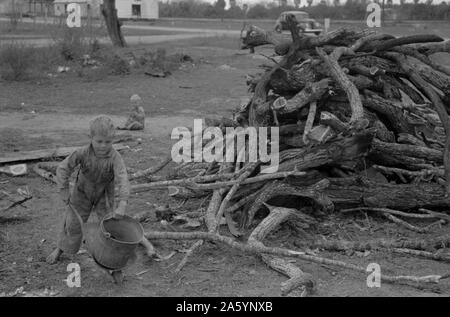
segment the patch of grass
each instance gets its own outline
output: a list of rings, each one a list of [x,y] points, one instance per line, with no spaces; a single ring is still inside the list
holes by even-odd
[[[35,49],[35,65],[34,74],[39,77],[45,72],[54,71],[56,65],[60,65],[65,62],[63,58],[60,54],[55,46],[48,46],[44,47],[40,47]]]
[[[70,61],[74,60],[81,59],[83,55],[88,53],[89,49],[84,39],[84,36],[81,30],[79,30],[76,28],[63,27],[62,30],[58,36],[54,37],[55,45],[58,51],[61,55],[66,61]]]
[[[61,55],[65,61],[78,61],[82,59],[83,55],[92,53],[99,49],[99,45],[98,38],[106,36],[106,30],[103,24],[94,24],[94,21],[82,21],[81,27],[77,27],[71,28],[66,25],[65,19],[61,19],[53,24],[47,25],[48,31],[47,36],[51,37],[54,43],[54,47]]]
[[[169,73],[177,70],[185,63],[195,63],[192,57],[182,53],[167,54],[166,48],[159,48],[155,50],[124,48],[114,48],[107,46],[101,48],[89,55],[93,63],[86,65],[78,63],[74,66],[77,75],[85,81],[90,82],[94,82],[105,79],[109,75],[121,76],[128,75],[135,73],[141,74],[147,71]]]
[[[20,42],[12,42],[0,46],[0,77],[5,80],[10,81],[23,81],[32,79],[45,77],[46,72],[55,70],[55,65],[60,65],[66,62],[62,55],[58,51],[58,47],[54,46],[42,47],[36,47]]]
[[[4,34],[15,35],[30,35],[46,37],[53,37],[62,32],[62,27],[66,26],[66,20],[64,16],[59,19],[48,18],[48,23],[42,23],[27,21],[18,22],[17,26],[13,29],[9,21],[0,21],[0,36]],[[88,21],[83,18],[81,27],[76,29],[82,30],[84,34],[94,37],[102,37],[107,36],[106,30],[103,19]]]
[[[29,46],[22,43],[11,42],[11,43],[2,45],[0,48],[0,76],[4,79],[10,81],[19,81],[28,79],[30,75],[36,59],[36,52],[34,47]]]
[[[144,70],[151,69],[155,71],[165,72],[172,72],[180,68],[183,63],[193,63],[194,61],[192,57],[183,53],[176,53],[168,55],[165,48],[159,48],[154,51],[150,51],[146,50],[144,53],[137,57],[135,57],[136,67],[139,69]]]
[[[116,75],[121,76],[130,74],[132,70],[132,63],[129,63],[134,60],[134,56],[128,57],[119,49],[116,49],[109,47],[98,48],[89,55],[92,60],[95,61],[95,66],[86,66],[81,63],[77,63],[75,68],[77,75],[87,82],[94,82],[104,80],[109,75]]]
[[[109,70],[110,74],[115,75],[126,75],[130,74],[131,71],[130,67],[130,63],[119,55],[118,54],[114,54],[112,55],[108,55],[106,59],[106,62],[104,66],[105,67]]]
[[[97,67],[93,68],[89,67],[85,67],[79,66],[76,71],[77,75],[85,82],[96,82],[105,80],[108,77],[109,73],[108,69],[105,67]]]

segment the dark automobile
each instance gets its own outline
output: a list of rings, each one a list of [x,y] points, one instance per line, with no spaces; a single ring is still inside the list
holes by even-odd
[[[310,18],[307,12],[301,11],[286,11],[281,13],[275,24],[275,28],[274,28],[276,32],[281,33],[285,30],[288,30],[286,20],[287,14],[293,14],[297,22],[298,27],[303,29],[305,33],[312,33],[318,36],[322,31],[321,24]]]

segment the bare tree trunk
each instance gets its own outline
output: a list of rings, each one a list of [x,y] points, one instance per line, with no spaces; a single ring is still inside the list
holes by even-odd
[[[118,18],[117,11],[115,4],[115,0],[104,0],[101,6],[101,11],[105,21],[108,33],[113,45],[119,47],[125,47],[126,43],[123,36],[121,32],[121,23]]]

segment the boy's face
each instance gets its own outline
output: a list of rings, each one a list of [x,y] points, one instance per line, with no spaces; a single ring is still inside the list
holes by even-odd
[[[94,149],[95,153],[100,155],[104,155],[108,153],[112,147],[113,137],[109,136],[96,135],[91,138],[91,142]]]

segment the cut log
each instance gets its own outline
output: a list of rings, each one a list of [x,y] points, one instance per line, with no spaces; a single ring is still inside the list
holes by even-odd
[[[404,47],[398,47],[392,50],[394,51],[403,54],[408,55],[417,59],[421,62],[429,66],[435,70],[439,71],[449,76],[450,76],[450,68],[435,62],[426,55],[424,54],[419,53],[418,50],[408,47],[402,46]]]
[[[349,56],[352,58],[347,60],[342,58],[340,62],[341,67],[349,69],[356,66],[361,65],[365,67],[371,69],[378,69],[378,72],[382,72],[385,74],[390,74],[396,76],[401,76],[405,74],[398,65],[394,62],[388,59],[372,55],[366,55],[364,56]]]
[[[316,48],[316,51],[321,58],[322,58],[329,69],[334,79],[341,87],[346,93],[349,100],[352,113],[350,120],[350,124],[355,126],[359,128],[359,125],[362,124],[363,115],[364,115],[362,102],[358,91],[354,84],[351,82],[338,63],[336,58],[333,58],[333,54],[327,55],[324,51],[319,48]]]
[[[295,171],[279,172],[271,173],[259,175],[254,177],[248,178],[240,182],[239,179],[229,181],[210,183],[211,184],[206,184],[186,183],[185,185],[189,188],[197,190],[213,190],[225,187],[233,186],[237,184],[244,185],[257,183],[266,181],[274,179],[290,177],[300,177],[306,174],[305,172],[300,172],[293,170]],[[145,184],[139,184],[142,185],[147,185]]]
[[[373,162],[380,165],[383,164],[390,167],[398,167],[414,171],[418,171],[425,168],[430,169],[434,167],[430,164],[424,159],[417,158],[406,156],[398,156],[391,154],[386,151],[371,150],[368,156],[369,159]]]
[[[381,85],[379,85],[375,82],[369,78],[365,76],[361,75],[351,76],[353,75],[347,75],[348,79],[355,85],[358,90],[369,89],[367,88],[374,89],[380,89],[376,87],[379,86],[381,87]]]
[[[321,144],[325,143],[331,139],[336,135],[330,127],[325,125],[316,125],[309,131],[306,138],[312,141],[316,144]]]
[[[282,258],[275,257],[268,255],[262,255],[263,261],[270,267],[276,271],[289,277],[289,279],[281,284],[281,295],[286,296],[296,289],[302,287],[303,291],[301,296],[305,296],[315,293],[316,283],[312,275],[308,273],[303,272],[299,267]]]
[[[295,65],[287,71],[281,68],[277,68],[272,74],[270,80],[270,85],[275,93],[284,95],[298,92],[303,89],[306,85],[310,84],[319,80],[319,75],[316,73],[315,68],[311,63],[311,61],[305,61],[299,65]]]
[[[382,90],[385,98],[389,100],[401,100],[402,96],[398,87],[398,83],[396,83],[396,81],[394,77],[387,75],[382,75],[384,76],[379,76],[379,80],[382,86]]]
[[[407,213],[387,208],[364,207],[359,207],[357,208],[340,210],[340,212],[344,212],[344,213],[348,212],[361,211],[365,212],[370,211],[375,212],[392,214],[392,215],[410,218],[423,219],[430,219],[441,218],[443,217],[449,221],[450,217],[444,214],[437,213],[435,213],[439,215],[434,215],[429,213],[423,214]]]
[[[400,79],[392,82],[397,85],[397,89],[398,88],[406,94],[414,103],[419,104],[423,104],[426,102],[425,101],[421,94],[414,88],[412,84],[410,85]]]
[[[436,43],[419,44],[413,45],[408,45],[408,47],[412,47],[412,48],[417,50],[420,53],[428,56],[437,53],[441,52],[445,52],[450,53],[450,40],[447,40],[447,41]]]
[[[405,133],[401,133],[398,135],[397,142],[400,143],[412,145],[413,145],[421,147],[425,147],[427,146],[424,141],[410,134]]]
[[[322,111],[320,115],[320,123],[326,125],[327,125],[334,129],[337,133],[343,132],[349,129],[349,127],[347,124],[343,122],[333,114],[329,112],[326,111]]]
[[[411,69],[418,73],[427,83],[437,88],[442,91],[444,95],[450,95],[450,77],[440,72],[434,70],[430,67],[421,63],[401,57],[403,62],[398,64],[403,66],[410,65],[407,69]],[[415,84],[417,88],[421,89],[421,85]],[[424,91],[425,96],[429,97],[427,93]],[[402,55],[394,55],[398,57]]]
[[[410,224],[409,223],[394,216],[388,213],[383,213],[384,216],[389,219],[395,223],[408,229],[415,232],[421,233],[425,233],[429,231],[425,228],[419,228]]]
[[[385,74],[387,72],[386,71],[382,69],[375,66],[374,66],[370,68],[363,65],[357,64],[351,64],[348,68],[350,72],[362,75],[368,77],[373,77]]]
[[[429,252],[423,251],[415,250],[400,248],[393,248],[392,251],[399,254],[403,254],[416,256],[437,261],[444,261],[450,263],[450,258],[448,255],[442,254],[437,254]]]
[[[376,113],[365,110],[365,116],[369,121],[369,127],[374,129],[376,130],[375,135],[376,138],[382,141],[387,142],[395,142],[395,133],[388,129],[384,123],[380,120],[378,115]]]
[[[383,172],[384,173],[389,175],[392,174],[396,174],[396,175],[400,174],[415,178],[415,177],[426,178],[430,177],[431,176],[438,176],[443,177],[444,175],[444,170],[442,169],[426,169],[418,171],[413,171],[397,168],[383,166],[377,165],[373,165],[372,167]]]
[[[131,185],[131,192],[134,193],[145,191],[147,190],[164,188],[170,186],[182,186],[189,187],[193,189],[200,189],[200,187],[196,186],[196,183],[201,183],[206,182],[227,180],[231,179],[236,176],[236,173],[228,173],[224,174],[220,174],[206,175],[195,176],[190,178],[156,181],[148,183],[142,183],[134,185]],[[217,188],[224,187],[222,186],[217,186]],[[148,174],[146,177],[148,178]]]
[[[406,184],[390,184],[373,182],[359,178],[337,179],[339,178],[329,178],[330,184],[323,192],[333,202],[337,209],[353,208],[362,206],[371,207],[388,208],[406,211],[418,208],[448,208],[450,205],[450,199],[445,197],[445,189],[440,185],[432,183]],[[289,181],[292,184],[295,180]]]
[[[65,157],[69,155],[74,151],[81,147],[59,147],[59,148],[40,150],[30,151],[16,152],[5,155],[7,156],[0,157],[0,165],[2,164],[20,162],[24,162],[40,160],[45,160],[58,158]],[[113,148],[118,151],[129,149],[129,146],[121,144],[113,144]]]
[[[310,103],[319,99],[326,93],[330,90],[330,79],[323,79],[322,81],[307,84],[306,87],[292,98],[288,100],[284,103],[279,105],[274,105],[273,109],[279,114],[286,114],[294,112],[304,107]]]
[[[217,213],[221,205],[223,198],[224,193],[226,192],[226,188],[220,188],[215,190],[214,190],[213,194],[208,206],[205,217],[205,221],[209,232],[215,232],[218,227],[219,227],[220,223],[220,219],[217,218]],[[224,174],[231,169],[231,164],[222,164],[219,171],[219,174]]]
[[[443,152],[435,149],[431,149],[427,147],[418,146],[405,144],[392,143],[388,143],[380,141],[381,140],[374,139],[372,143],[372,149],[379,152],[383,152],[389,154],[400,157],[405,156],[416,158],[421,158],[434,163],[442,164],[443,160]]]
[[[241,232],[240,232],[236,225],[236,224],[232,217],[230,210],[230,208],[229,208],[224,211],[224,213],[225,219],[229,230],[231,234],[235,237],[240,237],[244,234]]]
[[[400,133],[405,133],[414,134],[414,127],[410,125],[407,118],[404,114],[402,110],[396,106],[390,101],[381,97],[376,94],[370,92],[366,92],[366,97],[362,100],[365,107],[381,115],[384,119],[385,123],[391,130],[397,134]]]
[[[354,43],[350,48],[352,51],[356,52],[364,48],[365,45],[368,44],[370,45],[371,42],[385,40],[393,39],[396,38],[391,35],[385,34],[369,34],[363,37],[362,37],[356,41]]]
[[[434,35],[413,35],[409,36],[406,36],[393,39],[390,39],[382,41],[375,41],[365,44],[364,51],[381,51],[388,50],[394,47],[402,45],[417,43],[421,43],[440,42],[445,41],[441,37]]]
[[[295,245],[301,248],[309,247],[310,249],[314,249],[318,248],[333,251],[343,251],[351,249],[359,251],[372,250],[382,248],[401,248],[421,250],[428,250],[433,251],[450,246],[450,234],[430,239],[403,239],[399,240],[383,239],[375,239],[365,242],[357,242],[341,240],[316,241],[312,243],[298,240],[294,242]]]
[[[286,260],[268,255],[262,255],[262,259],[268,266],[281,273],[288,276],[290,279],[282,284],[281,291],[282,296],[285,296],[297,288],[301,287],[305,288],[306,293],[313,293],[315,288],[315,282],[313,278],[310,274],[304,272],[296,266]],[[266,206],[270,209],[269,215],[254,229],[248,239],[248,245],[263,245],[263,241],[269,233],[279,226],[282,223],[290,218],[295,217],[297,210],[279,207]]]
[[[326,165],[332,165],[337,162],[341,163],[349,161],[355,161],[356,158],[366,155],[373,138],[374,131],[369,131],[371,130],[349,137],[341,138],[307,149],[295,149],[284,151],[280,154],[280,160],[279,171],[287,171],[296,169],[300,171]]]
[[[300,122],[300,121],[296,124],[283,125],[279,127],[279,134],[280,136],[287,135],[292,135],[301,134],[304,130],[305,125],[304,122]]]
[[[308,116],[305,125],[305,127],[302,138],[304,143],[307,144],[309,143],[309,139],[308,136],[312,129],[316,114],[317,106],[317,105],[316,101],[314,101],[310,103]]]
[[[409,64],[405,57],[397,53],[389,53],[388,57],[389,56],[395,60],[408,75],[410,79],[418,88],[424,92],[427,97],[431,100],[435,108],[444,127],[446,138],[444,155],[443,159],[444,163],[446,184],[446,196],[450,196],[450,121],[445,106],[440,98],[432,87],[419,75],[420,71],[416,71],[413,65]],[[450,84],[448,85],[449,91],[450,89]],[[450,77],[449,79],[449,84],[450,82]]]
[[[288,137],[283,137],[280,139],[280,143],[295,148],[300,148],[305,146],[306,145],[303,140],[303,136],[301,135],[296,135]]]
[[[260,162],[253,162],[255,163],[249,162],[247,166],[243,168],[244,171],[241,176],[238,177],[237,182],[237,183],[233,185],[221,203],[216,216],[216,227],[211,227],[216,231],[217,231],[220,220],[222,217],[225,211],[228,207],[228,205],[241,184],[255,169],[259,166]]]
[[[295,196],[310,199],[327,212],[331,212],[334,208],[334,206],[330,199],[324,195],[324,190],[329,184],[328,180],[324,179],[315,184],[305,187],[294,187],[287,183],[279,181],[276,181],[269,183],[261,190],[259,195],[249,210],[246,221],[247,228],[251,225],[256,213],[264,204],[274,197],[283,196]]]
[[[270,80],[273,72],[274,73],[277,68],[272,69],[274,70],[268,72],[264,74],[257,84],[255,88],[254,94],[249,107],[248,121],[250,125],[256,127],[263,126],[267,125],[268,120],[267,116],[267,112],[271,108],[269,107],[267,108],[266,112],[265,110],[261,116],[261,111],[257,111],[258,107],[264,107],[264,105],[267,101],[267,94],[270,89]]]

